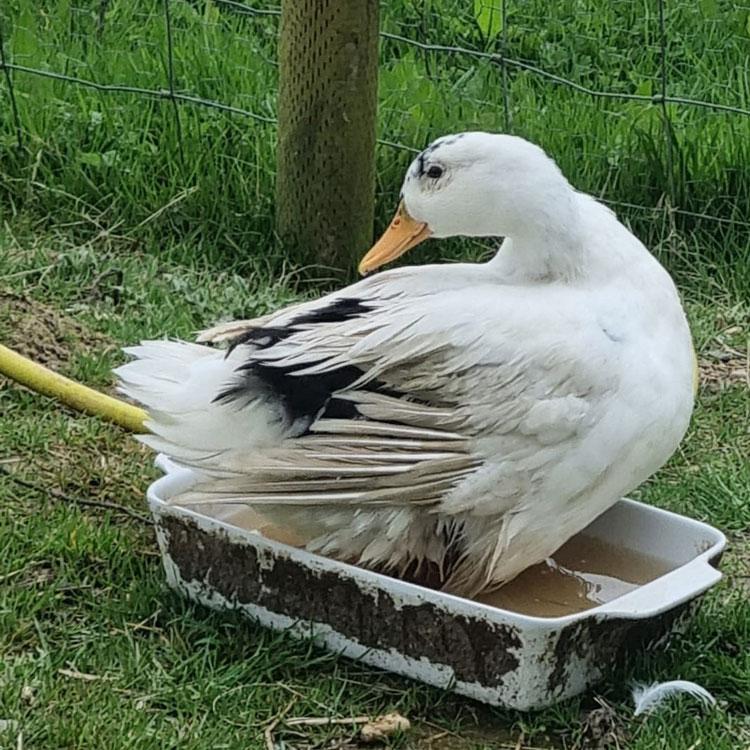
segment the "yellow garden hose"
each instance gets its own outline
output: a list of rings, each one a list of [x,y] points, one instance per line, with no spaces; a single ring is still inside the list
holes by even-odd
[[[102,393],[62,376],[0,344],[0,375],[3,375],[36,392],[53,398],[74,409],[99,417],[116,424],[131,432],[142,433],[150,431],[143,425],[148,415],[144,410]]]

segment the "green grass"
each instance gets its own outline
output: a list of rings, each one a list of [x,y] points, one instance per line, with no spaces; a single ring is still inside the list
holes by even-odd
[[[264,748],[263,729],[276,715],[343,717],[397,710],[411,719],[416,728],[392,747],[446,750],[511,747],[566,748],[586,747],[585,720],[599,696],[614,707],[622,748],[684,750],[698,743],[713,750],[734,750],[750,743],[750,609],[747,585],[750,561],[749,391],[741,384],[701,391],[692,427],[680,453],[639,494],[648,501],[715,523],[730,535],[730,549],[723,564],[728,577],[709,594],[694,624],[667,652],[644,655],[623,666],[593,693],[539,713],[524,714],[492,709],[327,654],[309,645],[262,629],[233,616],[214,614],[184,601],[166,588],[151,528],[116,509],[75,505],[74,499],[117,504],[143,513],[145,487],[155,475],[149,454],[118,429],[60,409],[57,404],[0,381],[0,468],[38,489],[31,489],[0,473],[0,718],[19,722],[16,730],[0,734],[0,747],[13,747],[20,729],[25,748]],[[104,237],[80,246],[70,231],[42,235],[31,222],[20,222],[0,239],[0,339],[52,364],[66,374],[102,388],[111,387],[110,368],[122,359],[118,347],[144,336],[186,335],[224,315],[252,315],[312,292],[292,275],[278,280],[263,260],[241,277],[233,270],[216,271],[189,245],[175,246],[158,257],[129,242]],[[731,293],[688,287],[684,292],[701,357],[720,347],[747,347],[749,308]],[[629,680],[692,678],[715,693],[721,707],[706,716],[684,701],[645,721],[633,719],[628,690]],[[344,728],[305,731],[317,748],[348,736]],[[293,749],[307,746],[281,726],[275,736]],[[431,745],[427,738],[447,731]]]
[[[444,132],[477,128],[509,131],[532,138],[549,150],[577,187],[614,201],[623,215],[678,273],[688,273],[696,253],[720,269],[733,268],[733,283],[750,290],[750,228],[746,208],[750,202],[750,117],[682,105],[597,99],[531,73],[467,55],[423,50],[386,38],[381,49],[379,131],[381,138],[417,148]],[[277,272],[284,258],[303,260],[297,248],[278,248],[273,236],[274,126],[191,104],[180,104],[178,124],[171,102],[125,93],[102,93],[66,82],[12,73],[25,146],[18,150],[6,83],[0,83],[0,211],[33,214],[48,223],[68,222],[82,241],[103,232],[132,236],[152,253],[190,238],[215,263],[252,263],[264,256]],[[650,96],[660,93],[661,46],[657,3],[562,1],[507,2],[507,21],[503,31],[476,22],[473,3],[457,0],[399,0],[382,4],[382,30],[412,39],[484,52],[506,52],[507,56],[594,90]],[[99,82],[161,90],[167,86],[167,51],[162,1],[92,0],[7,0],[0,10],[6,53],[15,63]],[[275,116],[277,16],[242,15],[214,0],[171,0],[176,89],[271,117]],[[750,109],[750,8],[725,0],[670,0],[666,5],[668,93]],[[383,144],[378,149],[378,226],[392,211],[409,153]],[[721,222],[666,212],[667,207],[718,216]],[[473,250],[456,243],[453,256]],[[642,204],[645,211],[620,204]]]

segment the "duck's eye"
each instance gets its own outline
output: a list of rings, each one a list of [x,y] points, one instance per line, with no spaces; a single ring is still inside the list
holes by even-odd
[[[443,168],[437,165],[433,165],[428,169],[426,173],[429,178],[437,179],[441,177],[443,173]]]

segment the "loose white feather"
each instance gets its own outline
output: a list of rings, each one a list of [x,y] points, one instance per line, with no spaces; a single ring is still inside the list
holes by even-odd
[[[712,707],[716,705],[716,700],[711,693],[701,686],[693,682],[684,680],[675,680],[647,685],[643,684],[637,684],[633,686],[632,695],[635,705],[635,716],[652,712],[661,706],[666,700],[679,693],[686,693],[697,699],[706,707]]]

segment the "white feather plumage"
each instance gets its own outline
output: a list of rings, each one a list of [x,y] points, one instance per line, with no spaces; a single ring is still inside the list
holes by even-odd
[[[136,359],[118,370],[122,392],[147,407],[152,434],[142,438],[148,445],[205,476],[193,496],[195,503],[231,502],[262,506],[263,514],[308,539],[308,549],[340,559],[399,570],[427,561],[448,569],[442,586],[456,594],[471,595],[498,585],[545,558],[663,464],[677,447],[692,413],[694,357],[687,322],[672,280],[646,248],[602,204],[574,190],[540,148],[514,137],[471,132],[438,141],[412,164],[403,187],[405,208],[436,235],[507,236],[496,257],[488,263],[431,265],[386,271],[330,295],[252,320],[215,327],[200,338],[208,343],[242,339],[229,355],[205,345],[152,341],[128,351]],[[328,392],[339,411],[298,414],[288,408],[290,395],[311,394],[340,370],[362,374]],[[440,163],[444,176],[436,182],[424,174],[428,162]],[[261,377],[257,373],[283,373],[283,386]],[[216,398],[239,381],[235,399]]]

